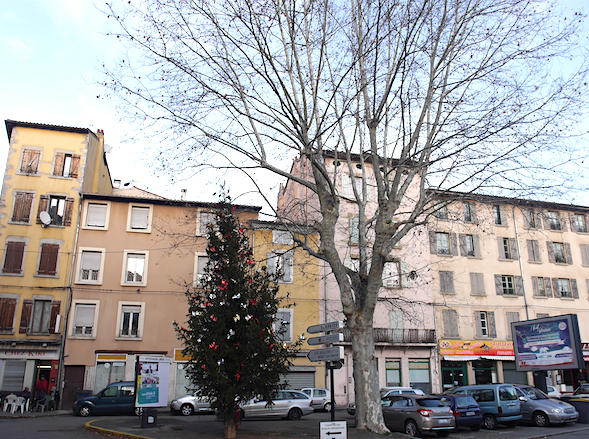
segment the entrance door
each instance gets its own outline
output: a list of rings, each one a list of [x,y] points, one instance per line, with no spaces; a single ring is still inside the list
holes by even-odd
[[[65,366],[65,380],[63,392],[62,409],[71,409],[74,403],[77,399],[77,391],[83,390],[84,382],[85,366]]]
[[[468,385],[468,382],[466,378],[466,363],[462,362],[442,361],[442,380],[443,390],[458,386]]]

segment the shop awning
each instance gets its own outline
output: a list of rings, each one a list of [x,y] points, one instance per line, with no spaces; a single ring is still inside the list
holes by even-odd
[[[443,358],[447,361],[467,361],[478,360],[481,358],[478,356],[456,355],[444,355]]]
[[[481,356],[482,359],[492,360],[501,361],[515,361],[515,356]]]

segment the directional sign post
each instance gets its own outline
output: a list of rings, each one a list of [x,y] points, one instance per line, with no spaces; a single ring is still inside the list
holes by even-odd
[[[328,348],[312,350],[307,355],[308,359],[315,362],[320,361],[336,361],[340,360],[344,358],[344,346],[337,346]]]
[[[347,439],[347,427],[345,421],[339,421],[335,422],[320,422],[320,439]]]
[[[342,333],[334,333],[336,334],[331,334],[323,336],[317,337],[313,337],[308,339],[307,342],[309,345],[313,345],[328,344],[342,342],[344,341]]]
[[[312,326],[307,327],[307,332],[310,333],[316,333],[323,332],[332,331],[340,329],[343,329],[344,326],[343,321],[337,321],[333,322],[330,322]]]

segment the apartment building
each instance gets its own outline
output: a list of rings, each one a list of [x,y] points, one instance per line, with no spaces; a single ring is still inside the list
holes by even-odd
[[[69,298],[76,231],[79,218],[79,193],[96,191],[105,192],[111,191],[110,176],[104,155],[103,132],[95,133],[87,129],[6,120],[9,147],[0,203],[0,238],[2,253],[0,276],[0,388],[3,392],[20,391],[26,386],[31,388],[41,375],[46,376],[50,387],[58,385],[63,342],[62,336]]]
[[[436,299],[436,317],[441,363],[442,385],[444,389],[457,385],[494,382],[533,383],[532,373],[516,372],[511,334],[511,322],[573,313],[578,315],[582,342],[589,343],[589,207],[468,194],[439,192],[435,216],[428,222],[429,248],[433,278],[433,289]],[[563,384],[571,391],[580,380],[588,380],[587,370],[579,371],[552,371],[550,378],[554,384]],[[589,361],[589,352],[585,352],[585,358]]]

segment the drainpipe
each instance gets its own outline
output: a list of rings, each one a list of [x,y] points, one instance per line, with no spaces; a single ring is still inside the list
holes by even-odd
[[[64,372],[64,358],[65,360],[64,352],[67,335],[68,325],[71,308],[73,292],[73,275],[75,267],[76,254],[79,235],[83,197],[83,193],[81,193],[79,201],[78,218],[72,259],[68,285],[68,294],[66,306],[66,310],[63,321],[62,337],[59,360],[58,369],[57,390],[60,396],[59,409],[61,409],[63,398]]]
[[[514,224],[516,237],[516,242],[518,253],[519,259],[520,272],[522,279],[522,283],[524,302],[525,303],[526,319],[529,320],[529,311],[528,307],[527,296],[525,287],[523,267],[522,258],[522,254],[520,250],[519,236],[518,231],[517,223],[515,213],[515,206],[512,206]]]

